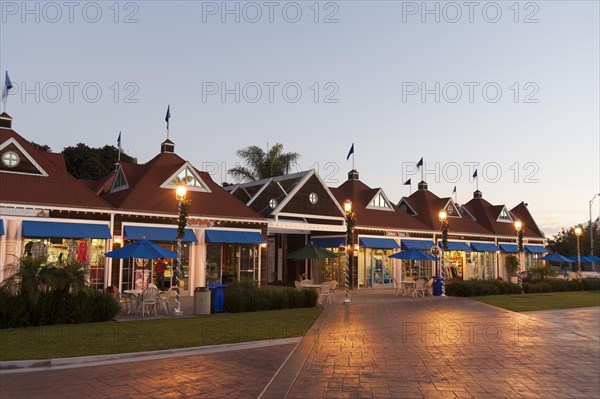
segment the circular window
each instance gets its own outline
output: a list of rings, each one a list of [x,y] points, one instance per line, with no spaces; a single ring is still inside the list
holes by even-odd
[[[2,156],[2,162],[6,167],[10,167],[11,168],[17,166],[20,160],[18,155],[14,152],[10,151],[6,151]]]
[[[448,208],[448,214],[452,215],[454,212],[454,207],[450,206]]]
[[[315,192],[309,194],[309,199],[310,203],[315,204],[318,202],[318,196]]]
[[[276,207],[278,203],[276,199],[273,198],[269,200],[269,205],[271,208],[272,209],[276,208]]]
[[[407,206],[404,204],[403,203],[400,207],[400,209],[406,212],[407,210]]]

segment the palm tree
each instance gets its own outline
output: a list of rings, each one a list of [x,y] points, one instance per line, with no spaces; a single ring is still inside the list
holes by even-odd
[[[282,175],[289,173],[290,168],[298,159],[301,156],[296,152],[284,153],[282,144],[277,143],[266,152],[257,146],[250,146],[239,150],[235,153],[245,161],[245,166],[236,167],[228,170],[229,174],[239,181],[254,181],[266,178]]]

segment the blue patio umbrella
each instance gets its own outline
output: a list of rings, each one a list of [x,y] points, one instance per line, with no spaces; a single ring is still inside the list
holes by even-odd
[[[104,255],[111,258],[124,259],[130,258],[141,259],[177,258],[177,253],[162,247],[154,242],[148,240],[142,239],[131,244],[106,253]],[[144,273],[142,276],[142,286],[144,286]],[[133,275],[135,276],[135,265],[134,263]]]
[[[600,257],[593,255],[587,255],[586,257],[589,261],[593,263],[594,262],[600,262]]]
[[[581,263],[593,263],[599,261],[600,261],[600,258],[597,257],[592,255],[581,255]],[[571,262],[578,262],[578,256],[576,255],[567,258],[571,260]]]
[[[134,243],[112,251],[104,253],[106,257],[122,259],[128,258],[147,259],[172,258],[177,258],[177,253],[162,247],[154,242],[146,240],[139,240]]]
[[[407,260],[428,260],[435,261],[439,259],[416,248],[412,248],[410,249],[402,251],[389,256],[391,258]]]
[[[539,260],[543,260],[555,262],[567,262],[571,263],[573,262],[571,259],[557,253],[551,253],[547,255],[539,258],[537,259]]]

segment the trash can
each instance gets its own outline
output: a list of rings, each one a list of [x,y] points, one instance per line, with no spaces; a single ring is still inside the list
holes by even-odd
[[[227,285],[216,283],[212,283],[207,285],[211,292],[211,309],[212,313],[220,313],[224,312],[224,289]]]
[[[209,315],[211,312],[211,295],[208,287],[196,287],[194,291],[194,315]]]
[[[441,296],[442,292],[442,282],[443,278],[440,276],[434,276],[433,278],[434,280],[432,285],[433,295],[436,296]]]

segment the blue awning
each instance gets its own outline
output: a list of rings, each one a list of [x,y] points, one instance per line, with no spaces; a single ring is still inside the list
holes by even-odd
[[[124,226],[124,235],[127,240],[137,240],[144,239],[152,241],[162,241],[173,242],[177,241],[177,228],[173,227],[161,227],[139,226]],[[198,241],[192,229],[185,229],[184,236],[181,242],[190,242],[197,243]]]
[[[409,249],[414,248],[422,250],[429,250],[434,246],[434,242],[431,240],[420,240],[402,239],[401,242],[401,248],[404,249]]]
[[[4,235],[4,223],[2,219],[0,219],[0,236]]]
[[[536,254],[541,254],[550,252],[543,246],[541,245],[525,245],[524,248],[525,251],[529,253]]]
[[[501,251],[508,253],[517,253],[518,251],[518,246],[517,244],[513,244],[501,243],[499,245]]]
[[[492,243],[487,243],[471,242],[471,247],[474,251],[479,252],[496,252],[500,250],[496,244]]]
[[[225,230],[206,230],[205,234],[206,242],[209,243],[225,243],[238,244],[257,245],[266,242],[261,233],[256,232],[241,231]]]
[[[105,224],[89,224],[83,223],[61,222],[22,221],[23,237],[56,238],[89,238],[106,239],[111,238],[109,227]]]
[[[388,238],[361,237],[359,240],[360,246],[367,248],[384,249],[395,249],[400,247],[394,239]]]
[[[311,238],[312,243],[322,248],[337,248],[344,247],[345,245],[345,237],[321,237],[317,238]]]
[[[448,248],[448,250],[455,251],[466,251],[470,253],[471,249],[468,244],[464,242],[450,241],[447,242]],[[438,245],[441,249],[442,245],[441,239],[439,242],[438,240]]]

